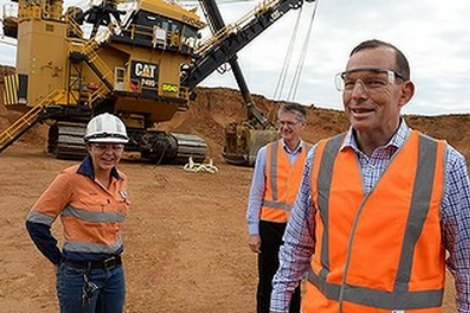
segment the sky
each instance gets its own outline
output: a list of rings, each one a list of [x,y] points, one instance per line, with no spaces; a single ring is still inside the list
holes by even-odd
[[[292,51],[292,56],[281,99],[324,108],[342,109],[341,94],[334,88],[334,75],[344,69],[350,52],[361,41],[374,38],[390,42],[402,50],[407,57],[411,67],[411,77],[416,86],[415,96],[403,109],[404,114],[435,115],[462,113],[470,113],[470,89],[467,85],[470,81],[470,29],[468,21],[470,10],[470,0],[440,1],[436,0],[318,0],[317,7],[310,35],[307,39],[307,31],[315,4],[308,2],[304,3],[301,13],[301,22]],[[292,36],[294,26],[300,10],[291,10],[238,53],[238,60],[251,92],[273,99],[276,87]],[[234,23],[256,7],[260,1],[250,0],[240,1],[216,0],[226,24]],[[216,72],[202,82],[200,86],[238,88],[232,74],[230,70],[222,75]],[[14,65],[16,50],[14,46],[0,43],[0,64]],[[295,98],[288,96],[294,73],[303,51],[305,59],[297,92]],[[210,32],[206,31],[202,33],[202,40],[208,38]],[[186,0],[185,5],[197,4]],[[6,4],[7,0],[0,0],[0,5]],[[303,49],[307,40],[308,50]]]

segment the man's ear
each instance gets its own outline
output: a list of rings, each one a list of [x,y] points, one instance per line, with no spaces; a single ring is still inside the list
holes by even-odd
[[[405,105],[410,101],[413,96],[415,92],[415,86],[413,82],[411,81],[408,81],[404,82],[401,88],[401,92],[402,91],[400,96],[399,103],[400,107],[402,107]]]

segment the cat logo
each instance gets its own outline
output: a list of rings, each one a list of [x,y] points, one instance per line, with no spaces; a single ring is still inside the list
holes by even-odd
[[[162,86],[162,91],[165,92],[178,93],[179,89],[180,88],[176,85],[175,84],[163,83]]]
[[[131,72],[131,80],[144,89],[151,89],[155,90],[157,88],[158,84],[159,68],[158,64],[147,63],[136,61],[132,61],[131,66],[132,71]]]
[[[155,73],[157,66],[152,64],[138,63],[136,61],[134,69],[135,71],[135,76],[145,78],[153,78],[155,77]]]

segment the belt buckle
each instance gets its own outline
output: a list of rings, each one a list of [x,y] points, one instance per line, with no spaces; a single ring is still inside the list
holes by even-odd
[[[103,265],[104,269],[110,269],[116,267],[116,257],[115,256],[108,258],[104,260],[103,261]]]

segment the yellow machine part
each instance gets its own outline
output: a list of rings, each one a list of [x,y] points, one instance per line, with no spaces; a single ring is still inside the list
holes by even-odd
[[[250,166],[254,165],[258,151],[260,148],[270,142],[277,140],[279,137],[279,132],[275,128],[269,129],[257,129],[246,122],[240,123],[230,123],[225,129],[225,139],[226,143],[222,155],[227,163],[237,165],[245,165]]]
[[[145,11],[154,13],[170,18],[174,19],[193,26],[199,29],[206,27],[205,23],[201,21],[198,15],[191,11],[188,11],[174,4],[169,3],[161,0],[140,0],[139,3],[139,8]]]
[[[185,90],[180,88],[180,73],[179,69],[182,64],[187,64],[191,62],[191,57],[173,53],[168,53],[156,50],[150,53],[147,49],[116,43],[112,43],[101,48],[98,54],[101,59],[105,60],[110,69],[114,74],[114,81],[110,82],[114,85],[114,91],[120,91],[127,92],[127,95],[121,95],[116,98],[116,110],[123,112],[135,113],[136,114],[145,113],[152,122],[161,122],[170,120],[177,111],[186,104],[189,98],[189,94]],[[132,66],[136,62],[140,62],[145,70],[146,65],[158,67],[158,73],[157,86],[147,89],[143,86],[138,87],[135,91],[131,80],[134,70]],[[145,91],[162,98],[158,101],[150,98],[139,97],[138,93]],[[93,78],[93,74],[85,71],[87,77]],[[145,78],[142,73],[140,79]],[[118,71],[122,74],[117,75]]]
[[[33,107],[40,102],[53,91],[66,89],[67,54],[66,31],[66,24],[58,22],[31,19],[21,21],[19,25],[18,32],[17,65],[17,73],[27,75],[28,79],[27,94],[27,106]]]

